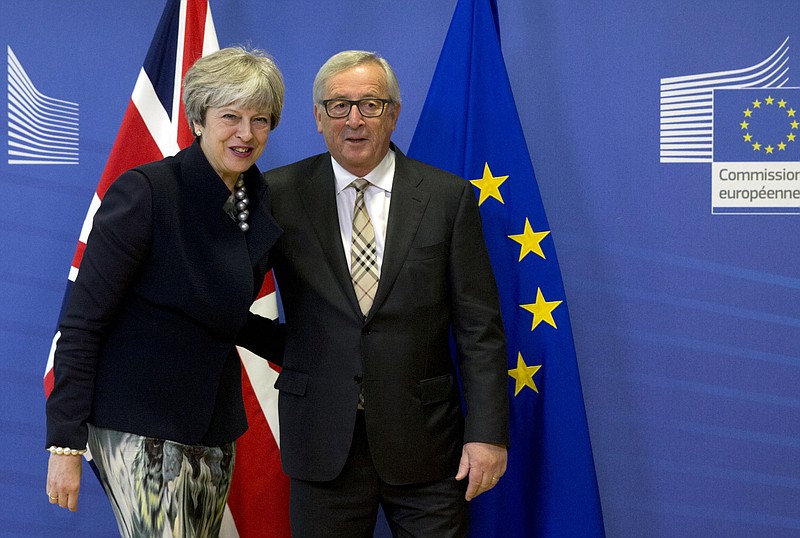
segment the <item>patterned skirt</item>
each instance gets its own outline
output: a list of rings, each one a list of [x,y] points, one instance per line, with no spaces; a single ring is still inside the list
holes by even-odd
[[[235,457],[235,441],[219,447],[191,446],[97,427],[90,425],[88,444],[105,490],[111,502],[121,536],[132,538],[213,538],[219,535],[230,486]]]

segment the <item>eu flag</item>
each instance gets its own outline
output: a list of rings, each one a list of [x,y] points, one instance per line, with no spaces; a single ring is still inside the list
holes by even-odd
[[[482,537],[604,537],[602,515],[565,293],[548,224],[502,56],[496,0],[459,0],[457,5],[408,155],[462,176],[475,186],[493,268],[499,285],[503,318],[507,334],[511,440],[508,470],[497,487],[471,502],[471,536]]]
[[[715,90],[713,100],[714,113],[713,124],[713,162],[783,162],[800,160],[800,88],[746,88]]]

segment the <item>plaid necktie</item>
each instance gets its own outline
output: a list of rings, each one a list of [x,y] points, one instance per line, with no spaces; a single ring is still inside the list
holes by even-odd
[[[379,279],[378,274],[377,255],[374,230],[364,203],[364,192],[370,183],[365,178],[357,178],[350,184],[356,189],[356,197],[353,216],[351,260],[351,276],[358,301],[363,315],[366,316],[373,302]]]

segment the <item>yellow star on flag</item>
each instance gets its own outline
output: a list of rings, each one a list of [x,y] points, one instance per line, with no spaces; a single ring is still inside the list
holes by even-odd
[[[534,252],[545,260],[545,256],[540,243],[551,231],[535,232],[532,228],[527,217],[524,226],[524,230],[522,234],[509,235],[508,237],[521,245],[520,250],[519,261],[522,261],[529,253]]]
[[[767,105],[772,105],[774,100],[774,98],[770,96],[768,96],[765,100]]]
[[[533,319],[531,331],[533,331],[541,322],[545,322],[557,329],[557,327],[552,314],[553,310],[563,302],[562,300],[554,301],[546,301],[542,293],[541,288],[537,288],[537,292],[536,303],[521,305],[519,306],[533,314]]]
[[[470,182],[480,190],[479,202],[479,206],[490,197],[496,198],[499,202],[505,204],[499,191],[499,187],[510,176],[493,176],[489,167],[488,162],[485,162],[483,177],[479,179],[470,180]]]
[[[515,379],[515,391],[514,395],[517,396],[522,389],[527,386],[538,394],[539,392],[537,387],[533,379],[533,377],[542,366],[541,365],[527,366],[520,352],[518,354],[517,367],[513,369],[508,369],[508,375]]]

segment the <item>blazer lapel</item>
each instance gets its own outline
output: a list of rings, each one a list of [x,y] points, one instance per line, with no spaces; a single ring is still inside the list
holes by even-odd
[[[411,165],[410,160],[392,144],[392,149],[396,152],[395,173],[392,188],[391,202],[387,226],[387,233],[379,284],[368,319],[378,310],[390,291],[403,265],[415,236],[430,197],[428,193],[417,189],[423,178],[419,174]]]
[[[281,234],[282,230],[268,210],[268,189],[257,169],[254,167],[246,173],[246,181],[250,199],[258,202],[251,206],[249,221],[251,225],[249,230],[243,234],[246,240],[251,261],[256,262],[259,274],[265,274],[267,269],[269,249],[274,245]],[[260,290],[262,282],[255,282],[254,300]]]

